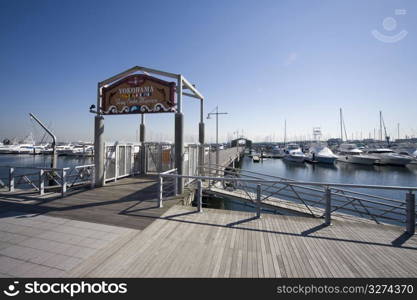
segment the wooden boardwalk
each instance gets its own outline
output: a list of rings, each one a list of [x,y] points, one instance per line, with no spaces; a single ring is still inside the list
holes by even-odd
[[[42,196],[32,192],[12,193],[0,193],[0,206],[3,211],[16,211],[46,214],[50,216],[60,217],[82,221],[118,226],[135,229],[143,229],[164,213],[173,205],[177,203],[182,199],[181,197],[173,198],[164,202],[164,208],[157,208],[157,195],[158,185],[156,176],[149,176],[145,177],[130,177],[106,184],[104,187],[92,189],[73,191],[66,197],[62,198],[57,194],[53,194]]]
[[[69,276],[95,277],[258,277],[417,277],[417,240],[415,236],[408,239],[402,237],[403,231],[396,226],[366,224],[349,221],[334,221],[334,225],[327,227],[321,226],[323,220],[314,218],[264,214],[261,219],[254,219],[252,213],[207,209],[202,213],[196,213],[194,208],[176,205],[139,234],[124,242],[122,247],[111,247],[104,249],[91,260],[70,271]]]
[[[203,213],[197,213],[195,208],[178,205],[182,197],[164,199],[164,208],[157,208],[157,191],[156,177],[126,178],[97,189],[74,192],[63,199],[49,194],[42,197],[25,193],[1,194],[0,199],[0,276],[24,276],[78,277],[396,277],[417,277],[417,236],[404,236],[402,227],[372,224],[346,219],[334,220],[332,226],[322,227],[323,219],[304,216],[263,214],[261,219],[254,219],[254,213],[246,212],[204,209]]]

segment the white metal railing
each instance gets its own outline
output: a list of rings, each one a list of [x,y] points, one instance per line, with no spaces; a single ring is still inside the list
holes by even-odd
[[[52,190],[59,191],[64,198],[68,190],[76,187],[88,185],[91,187],[94,185],[94,164],[89,165],[85,165],[72,167],[61,168],[27,167],[0,166],[2,168],[8,168],[8,179],[3,178],[1,179],[0,188],[6,188],[10,192],[14,192],[18,188],[25,190],[36,190],[40,195],[44,195],[46,191]]]
[[[158,207],[162,208],[163,204],[162,202],[164,197],[165,196],[176,196],[178,193],[178,176],[176,176],[172,178],[166,178],[165,175],[169,175],[172,174],[177,175],[177,170],[176,168],[164,172],[159,174],[158,179]]]
[[[132,143],[106,143],[105,146],[104,174],[105,181],[112,181],[139,173],[138,165],[137,161],[139,158],[139,149],[140,145]]]
[[[260,217],[261,207],[262,204],[276,204],[278,209],[280,202],[284,201],[282,197],[284,190],[288,200],[292,198],[292,202],[299,207],[304,206],[306,211],[315,217],[324,217],[326,226],[330,224],[332,212],[340,211],[347,212],[355,216],[368,218],[378,223],[382,221],[394,221],[397,223],[405,224],[407,233],[415,233],[416,214],[415,193],[417,187],[408,187],[330,183],[311,182],[282,179],[249,178],[202,176],[188,176],[169,173],[167,174],[160,174],[161,178],[177,178],[181,177],[193,179],[198,181],[198,197],[200,197],[200,190],[202,190],[202,182],[222,183],[221,188],[226,190],[231,187],[240,196],[253,202],[257,209],[257,216]],[[405,193],[404,200],[393,199],[356,191],[351,189],[380,190],[387,190],[401,192]],[[201,211],[202,200],[197,198],[199,211]],[[289,201],[285,201],[286,206],[292,203]],[[231,185],[223,183],[233,183]],[[162,180],[159,184],[163,184]],[[321,212],[318,216],[317,212]]]

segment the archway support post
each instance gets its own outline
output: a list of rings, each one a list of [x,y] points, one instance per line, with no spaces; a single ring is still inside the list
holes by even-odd
[[[177,90],[177,111],[175,115],[175,167],[179,175],[183,175],[183,170],[184,148],[184,143],[183,139],[184,131],[184,118],[182,112],[182,92],[183,88],[182,84],[182,75],[178,75]],[[183,194],[184,185],[183,178],[178,178],[177,189],[178,194]]]
[[[146,134],[145,123],[145,115],[143,114],[141,114],[140,133],[140,174],[142,175],[146,175],[147,170],[146,165],[147,167],[147,159],[145,141]]]

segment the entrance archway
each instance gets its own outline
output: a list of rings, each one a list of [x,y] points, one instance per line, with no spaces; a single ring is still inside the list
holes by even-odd
[[[184,147],[184,116],[182,112],[183,101],[183,96],[195,98],[200,100],[199,142],[200,146],[199,165],[204,164],[204,120],[203,116],[204,98],[200,92],[181,74],[176,74],[144,67],[136,66],[116,75],[99,82],[97,88],[97,106],[90,107],[90,112],[95,113],[94,142],[95,186],[97,187],[105,185],[104,170],[104,115],[141,114],[140,137],[140,141],[143,147],[145,140],[145,125],[144,114],[161,113],[175,113],[175,135],[174,140],[175,166],[178,174],[183,175]],[[183,192],[184,184],[182,178],[178,179],[178,194]],[[166,81],[150,75],[151,74],[175,80],[173,81]],[[142,71],[142,75],[137,73]]]

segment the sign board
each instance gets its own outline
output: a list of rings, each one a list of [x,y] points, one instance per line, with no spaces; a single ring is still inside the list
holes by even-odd
[[[175,92],[176,86],[174,82],[168,82],[148,75],[140,74],[136,74],[134,75],[128,76],[109,86],[102,89],[102,99],[101,110],[103,115],[124,114],[158,113],[165,112],[175,112]]]

